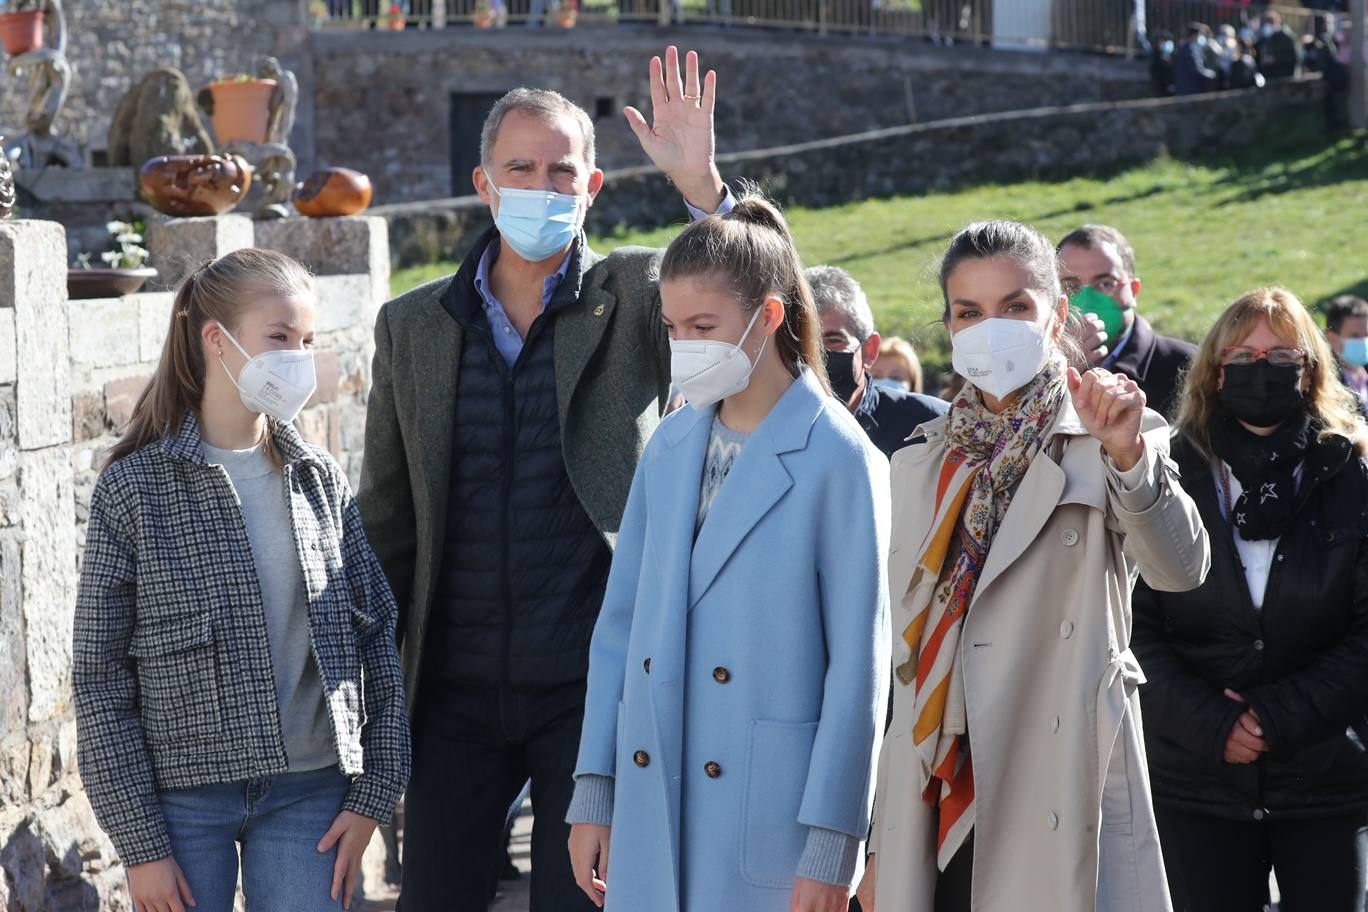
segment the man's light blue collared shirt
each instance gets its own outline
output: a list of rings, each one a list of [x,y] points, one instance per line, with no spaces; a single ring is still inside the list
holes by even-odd
[[[494,294],[489,279],[490,270],[496,259],[500,248],[500,239],[496,237],[486,248],[479,262],[474,283],[491,330],[496,347],[510,369],[515,365],[523,349],[525,340],[512,324],[503,305]],[[565,256],[559,269],[545,279],[542,301],[542,311],[547,308],[554,294],[567,275],[573,256],[573,250]],[[730,212],[736,203],[728,187],[717,211],[720,215]],[[699,220],[710,215],[690,205],[686,199],[685,204],[693,221]],[[585,243],[582,237],[575,243]]]

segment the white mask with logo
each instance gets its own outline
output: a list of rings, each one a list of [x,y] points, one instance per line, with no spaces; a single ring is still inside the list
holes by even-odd
[[[974,387],[1000,400],[1030,382],[1046,364],[1052,349],[1045,326],[1035,321],[1005,318],[988,318],[954,334],[952,338],[952,362],[954,370]]]
[[[244,406],[253,412],[270,416],[286,423],[294,421],[316,389],[315,353],[305,350],[272,350],[253,357],[246,351],[226,328],[219,324],[220,329],[233,345],[249,360],[235,378],[220,354],[219,359],[231,381],[238,390]]]
[[[740,340],[735,344],[717,341],[671,341],[671,371],[672,381],[693,408],[702,409],[745,390],[755,366],[767,343],[767,335],[754,363],[742,348],[764,307],[757,308]]]

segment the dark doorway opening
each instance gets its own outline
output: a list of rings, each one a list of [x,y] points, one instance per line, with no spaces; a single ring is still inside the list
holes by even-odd
[[[493,105],[502,97],[502,93],[452,93],[450,108],[450,151],[452,186],[452,196],[470,195],[474,193],[471,176],[474,169],[480,165],[480,135],[485,120]]]

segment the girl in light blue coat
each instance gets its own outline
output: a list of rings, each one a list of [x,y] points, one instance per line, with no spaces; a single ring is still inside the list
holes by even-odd
[[[869,819],[873,774],[889,673],[885,564],[889,524],[888,464],[826,385],[818,320],[787,225],[771,204],[754,196],[687,228],[666,251],[660,267],[663,315],[672,338],[672,375],[689,404],[665,420],[648,445],[635,475],[592,648],[587,701],[570,821],[572,862],[580,887],[609,912],[845,912]]]

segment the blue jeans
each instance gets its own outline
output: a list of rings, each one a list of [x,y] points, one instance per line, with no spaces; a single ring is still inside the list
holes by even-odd
[[[332,912],[342,909],[342,902],[329,899],[337,849],[321,855],[315,848],[339,813],[350,783],[335,765],[324,769],[203,787],[161,791],[158,796],[167,825],[174,858],[183,871],[197,904],[194,912],[232,912],[238,878],[240,846],[243,888],[249,912]]]

